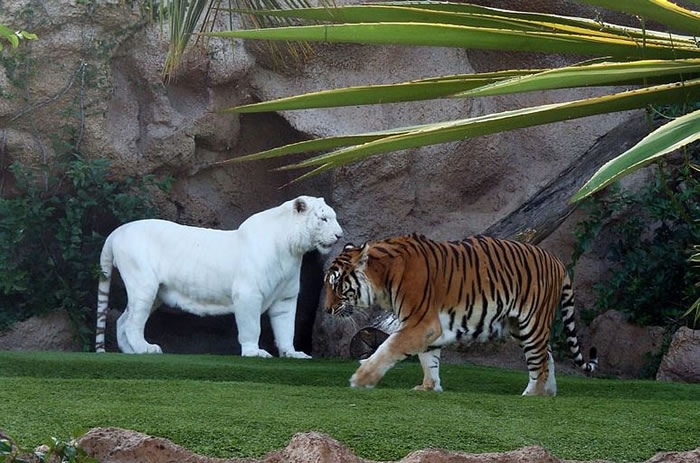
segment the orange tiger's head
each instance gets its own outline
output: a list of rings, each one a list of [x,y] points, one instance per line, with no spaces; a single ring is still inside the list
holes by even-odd
[[[366,242],[363,246],[357,247],[351,244],[346,244],[343,250],[334,260],[327,271],[324,279],[325,289],[325,311],[335,316],[346,317],[350,316],[355,308],[360,309],[369,308],[373,302],[373,291],[365,272],[369,255],[369,246]]]

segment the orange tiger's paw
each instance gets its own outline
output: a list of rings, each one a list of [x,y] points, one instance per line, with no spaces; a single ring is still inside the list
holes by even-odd
[[[350,386],[354,388],[362,387],[367,388],[373,388],[378,382],[380,378],[379,375],[372,374],[371,372],[369,373],[359,370],[355,372],[350,379]]]
[[[413,390],[422,391],[429,391],[442,392],[443,390],[441,386],[427,385],[422,384],[417,386],[416,385],[413,389]]]

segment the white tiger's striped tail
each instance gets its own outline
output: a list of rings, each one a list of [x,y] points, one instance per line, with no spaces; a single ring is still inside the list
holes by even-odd
[[[111,234],[104,243],[100,258],[100,268],[101,272],[98,285],[98,290],[96,316],[96,327],[95,352],[100,353],[106,352],[105,347],[105,338],[107,314],[110,288],[111,276],[113,269],[113,256],[111,240]]]
[[[589,353],[589,361],[585,363],[576,334],[574,311],[574,298],[571,280],[568,274],[564,278],[561,302],[562,318],[568,346],[571,354],[577,366],[583,370],[588,374],[593,373],[598,367],[599,362],[597,355],[597,351],[595,347],[591,347]]]

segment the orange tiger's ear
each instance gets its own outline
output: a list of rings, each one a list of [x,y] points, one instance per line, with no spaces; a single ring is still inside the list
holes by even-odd
[[[370,247],[366,241],[362,246],[360,250],[360,255],[357,266],[361,269],[363,269],[366,265],[368,261],[369,255],[369,251]]]

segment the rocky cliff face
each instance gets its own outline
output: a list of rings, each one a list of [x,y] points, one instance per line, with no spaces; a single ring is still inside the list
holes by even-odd
[[[6,55],[0,67],[0,166],[3,177],[0,194],[13,194],[11,179],[4,169],[13,159],[29,163],[49,162],[54,156],[50,137],[67,125],[79,132],[79,149],[88,156],[110,158],[116,175],[172,174],[176,180],[171,193],[158,199],[164,217],[184,223],[233,229],[249,215],[302,193],[326,197],[336,210],[350,242],[416,231],[438,239],[459,238],[481,231],[510,212],[587,150],[598,138],[631,117],[625,113],[566,122],[372,158],[279,190],[298,173],[271,171],[280,161],[253,162],[209,169],[211,163],[315,136],[358,132],[483,114],[527,105],[548,103],[593,95],[597,90],[563,91],[471,100],[452,100],[243,116],[212,112],[233,105],[340,86],[399,81],[443,74],[553,65],[577,61],[570,58],[447,49],[321,45],[305,64],[292,72],[267,68],[263,49],[238,41],[211,40],[196,44],[173,81],[163,84],[161,72],[167,49],[167,28],[145,20],[137,2],[108,1],[84,4],[66,0],[49,0],[40,4],[29,0],[3,2],[0,21],[38,33],[40,40],[25,45],[22,55]],[[328,355],[346,355],[350,331],[318,317],[315,330],[316,351]],[[568,236],[544,243],[566,262],[569,254]],[[536,2],[539,9],[570,13],[571,3],[561,0]],[[576,275],[580,284],[598,277],[597,265],[589,265]],[[577,6],[576,14],[596,15],[593,8]],[[317,309],[312,301],[300,310],[308,315]],[[511,7],[530,2],[508,2]],[[317,267],[311,278],[321,278]]]

